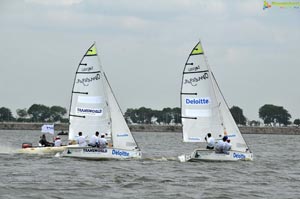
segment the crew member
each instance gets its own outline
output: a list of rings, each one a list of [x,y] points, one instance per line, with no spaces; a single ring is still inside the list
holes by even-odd
[[[82,132],[79,132],[78,135],[77,140],[76,140],[78,145],[82,147],[88,146],[87,145],[85,138],[82,134]]]
[[[207,143],[207,147],[206,148],[211,150],[214,149],[215,141],[216,140],[212,137],[211,133],[208,133],[206,137],[205,138],[205,139]]]
[[[94,135],[90,138],[89,145],[89,146],[96,147],[96,146],[99,147],[99,133],[100,132],[96,131],[95,135]]]

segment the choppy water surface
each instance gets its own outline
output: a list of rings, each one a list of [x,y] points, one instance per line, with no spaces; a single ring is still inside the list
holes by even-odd
[[[58,158],[50,156],[16,154],[10,153],[15,149],[20,147],[23,141],[38,142],[40,131],[7,131],[1,130],[0,135],[0,198],[72,198],[76,199],[89,198],[300,198],[300,159],[299,150],[300,136],[288,135],[248,135],[244,136],[254,154],[254,162],[226,162],[180,163],[176,157],[184,153],[190,153],[195,146],[181,142],[181,133],[133,133],[143,152],[143,159],[131,161],[92,161],[67,158]],[[68,139],[63,136],[63,140]]]

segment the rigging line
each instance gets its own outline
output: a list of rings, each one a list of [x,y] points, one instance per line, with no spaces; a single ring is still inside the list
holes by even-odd
[[[68,115],[71,117],[76,117],[85,118],[85,116],[76,115],[70,114]]]
[[[205,71],[201,71],[189,72],[183,72],[183,74],[188,74],[201,73],[210,72],[207,70],[203,70]]]
[[[88,74],[101,73],[101,71],[95,71],[91,72],[76,72],[76,74]]]

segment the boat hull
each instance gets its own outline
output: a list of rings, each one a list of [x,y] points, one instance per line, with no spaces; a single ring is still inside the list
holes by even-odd
[[[180,156],[178,157],[180,161],[184,162],[185,161],[191,162],[206,161],[252,161],[253,159],[253,154],[250,152],[231,151],[230,150],[228,154],[222,153],[217,153],[213,150],[199,149],[195,149],[190,155],[186,155]]]
[[[66,148],[66,146],[61,146],[59,147],[31,147],[19,149],[15,152],[17,153],[26,154],[55,154],[61,152],[63,152]]]
[[[98,160],[102,160],[119,159],[117,160],[124,159],[140,159],[141,157],[141,151],[139,150],[127,150],[114,148],[110,148],[102,149],[95,147],[78,147],[68,146],[61,154],[62,157],[68,157],[86,159]]]

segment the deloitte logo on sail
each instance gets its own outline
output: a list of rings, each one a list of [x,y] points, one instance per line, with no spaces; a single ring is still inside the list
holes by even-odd
[[[186,98],[185,100],[185,104],[188,105],[208,105],[210,103],[210,99],[208,98]]]
[[[122,151],[113,149],[112,151],[112,155],[123,156],[129,156],[129,153],[125,151]]]

